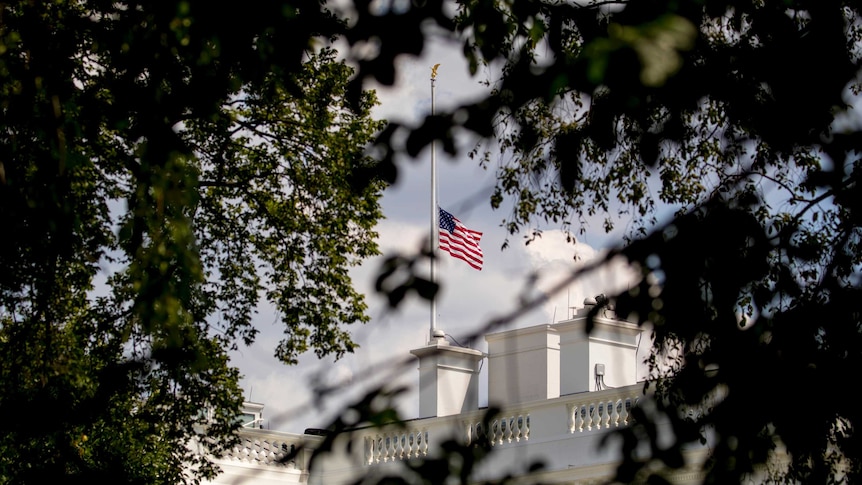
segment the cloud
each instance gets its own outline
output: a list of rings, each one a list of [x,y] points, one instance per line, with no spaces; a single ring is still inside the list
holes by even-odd
[[[573,309],[583,307],[583,299],[603,293],[614,294],[624,290],[636,281],[636,272],[621,260],[617,260],[588,272],[584,270],[606,257],[606,250],[600,250],[580,241],[574,242],[568,241],[565,232],[558,230],[545,230],[540,237],[522,248],[529,260],[530,270],[535,273],[535,291],[544,296],[548,301],[542,306],[550,323],[571,317]]]

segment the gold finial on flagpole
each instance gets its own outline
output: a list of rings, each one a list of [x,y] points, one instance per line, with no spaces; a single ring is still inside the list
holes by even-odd
[[[440,63],[436,63],[431,69],[431,77],[432,79],[436,79],[437,74],[437,70],[440,65]]]

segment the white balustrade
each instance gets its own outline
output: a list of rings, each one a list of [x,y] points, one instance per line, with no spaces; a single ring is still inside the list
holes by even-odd
[[[533,440],[557,440],[574,433],[584,433],[629,426],[631,422],[631,410],[642,396],[642,385],[569,395],[503,410],[487,421],[486,411],[479,410],[457,416],[424,419],[405,423],[406,427],[364,431],[360,438],[364,442],[363,459],[365,465],[373,465],[415,458],[424,457],[444,440],[454,437],[468,445],[485,443],[495,447],[505,447]],[[439,441],[431,442],[432,436]]]
[[[500,416],[493,418],[488,424],[488,430],[484,429],[483,421],[479,419],[475,421],[468,421],[464,423],[466,444],[479,443],[486,437],[490,445],[494,446],[508,443],[524,441],[528,440],[530,435],[530,417],[529,413],[518,413],[509,415],[504,417]]]
[[[297,444],[288,442],[282,440],[265,438],[257,438],[245,436],[240,438],[240,443],[232,448],[227,450],[222,457],[223,460],[244,462],[249,463],[271,466],[292,467],[296,466],[295,454],[297,449]]]
[[[365,464],[369,465],[426,456],[428,452],[428,438],[429,434],[427,430],[416,430],[384,432],[365,437]]]
[[[613,428],[630,425],[630,411],[632,406],[637,405],[638,396],[629,396],[605,400],[574,402],[567,403],[568,427],[570,433],[582,432],[596,430]]]

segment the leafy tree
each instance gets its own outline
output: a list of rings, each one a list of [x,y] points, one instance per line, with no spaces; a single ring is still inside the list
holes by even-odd
[[[289,364],[306,350],[337,357],[355,348],[344,325],[366,322],[364,298],[353,289],[346,271],[360,260],[377,252],[372,228],[379,217],[380,182],[355,184],[354,172],[369,162],[362,151],[382,125],[369,116],[376,97],[368,91],[348,100],[344,94],[353,70],[326,44],[345,25],[315,2],[255,3],[225,10],[204,2],[110,2],[94,1],[14,2],[0,4],[0,218],[5,224],[0,250],[0,406],[6,418],[0,426],[0,483],[92,482],[164,483],[195,482],[216,472],[210,462],[194,448],[195,442],[215,452],[232,445],[241,398],[237,370],[228,364],[227,351],[256,337],[251,317],[264,298],[278,308],[286,333],[276,355]]]
[[[607,231],[621,220],[629,220],[626,240],[611,256],[622,254],[644,271],[640,285],[615,298],[617,313],[631,314],[654,327],[655,351],[651,364],[660,412],[671,422],[677,442],[666,451],[647,430],[658,416],[641,416],[643,426],[624,431],[626,461],[619,469],[619,481],[660,480],[666,470],[681,466],[681,449],[712,434],[717,443],[705,468],[709,483],[740,482],[760,470],[773,480],[807,483],[855,482],[861,478],[860,415],[846,371],[860,367],[862,331],[857,303],[860,297],[859,124],[851,103],[858,101],[861,21],[858,3],[841,1],[717,1],[569,2],[468,0],[460,3],[451,31],[459,35],[471,66],[502,66],[499,77],[489,79],[490,95],[480,101],[427,119],[419,128],[390,126],[379,140],[388,149],[381,165],[391,172],[398,131],[409,131],[407,141],[398,148],[414,154],[434,138],[453,151],[452,135],[462,128],[493,138],[501,152],[480,146],[470,154],[497,170],[499,183],[490,203],[496,208],[511,199],[515,209],[503,222],[513,235],[536,224],[556,224],[575,233],[585,230],[588,216],[604,214]],[[784,450],[791,459],[788,467],[764,468],[775,450]],[[649,446],[638,446],[638,436],[648,436]]]
[[[807,482],[856,481],[860,475],[859,413],[844,371],[860,367],[859,293],[858,126],[842,122],[857,91],[860,14],[857,3],[836,0],[575,2],[466,0],[454,11],[444,2],[355,2],[330,9],[317,1],[255,2],[229,11],[198,2],[90,2],[8,2],[2,5],[0,72],[3,129],[0,147],[0,205],[9,236],[0,241],[2,410],[39,412],[41,423],[3,422],[2,477],[29,483],[62,474],[83,480],[114,473],[126,481],[180,481],[183,462],[195,458],[181,446],[195,435],[194,414],[206,404],[218,410],[210,431],[225,446],[238,400],[235,371],[225,363],[224,350],[255,335],[249,318],[261,293],[279,306],[288,333],[276,353],[288,362],[305,349],[338,355],[353,348],[339,324],[364,321],[362,299],[350,288],[343,269],[375,250],[370,229],[377,218],[378,177],[395,180],[395,153],[415,154],[434,138],[454,152],[453,136],[460,128],[498,139],[506,158],[475,150],[483,164],[499,160],[500,186],[490,203],[513,199],[516,210],[504,221],[513,235],[538,220],[581,231],[586,216],[609,212],[608,230],[619,211],[635,218],[628,239],[617,251],[643,267],[643,283],[616,298],[617,313],[632,312],[655,327],[657,400],[678,438],[672,449],[636,446],[637,427],[627,431],[620,481],[640,480],[658,465],[678,467],[680,448],[712,429],[718,444],[707,468],[709,482],[740,481],[781,444],[793,460],[773,478]],[[459,39],[472,65],[504,66],[487,99],[429,118],[416,129],[391,124],[378,138],[379,164],[372,166],[360,151],[380,126],[367,118],[373,98],[361,89],[364,79],[393,83],[398,55],[420,53],[430,35]],[[355,76],[328,51],[311,42],[337,39],[356,68]],[[102,296],[93,293],[103,263],[115,269]],[[658,216],[668,203],[678,212],[669,222]],[[797,396],[796,406],[768,403]],[[411,281],[426,296],[426,282]]]
[[[505,2],[464,1],[453,19],[440,4],[375,5],[357,1],[354,26],[345,36],[351,45],[360,46],[374,27],[380,32],[378,56],[359,62],[359,76],[391,83],[394,56],[422,50],[424,38],[415,32],[456,33],[474,67],[504,65],[487,99],[429,118],[398,146],[399,126],[391,125],[378,140],[383,151],[379,172],[395,178],[394,154],[401,150],[413,155],[434,138],[454,152],[453,133],[462,128],[497,139],[505,159],[478,150],[473,153],[488,165],[497,159],[500,184],[490,203],[499,208],[507,197],[515,200],[515,210],[505,222],[514,235],[537,220],[583,231],[586,216],[609,212],[604,228],[611,230],[619,214],[635,218],[625,245],[616,250],[644,269],[643,283],[616,298],[617,313],[632,313],[655,328],[654,372],[659,408],[670,418],[677,440],[670,451],[650,442],[651,453],[638,455],[636,428],[625,432],[627,457],[618,478],[624,482],[643,478],[655,464],[679,467],[681,449],[711,430],[718,444],[706,467],[709,482],[741,481],[768,461],[770,453],[781,445],[791,459],[788,468],[773,470],[773,480],[810,482],[855,481],[860,474],[859,414],[841,370],[857,368],[860,360],[859,285],[858,160],[859,130],[848,102],[858,94],[860,19],[858,5],[851,2],[671,2],[667,1],[570,3],[509,0]],[[800,406],[752,404],[770,402],[802,390]],[[658,210],[668,206],[676,209],[676,217],[662,221]],[[426,293],[423,280],[408,280],[420,294]],[[393,18],[399,23],[390,31],[380,28]],[[431,18],[438,30],[423,29]]]

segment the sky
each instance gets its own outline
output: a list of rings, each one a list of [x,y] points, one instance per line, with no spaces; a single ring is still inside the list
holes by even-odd
[[[385,191],[381,202],[385,218],[377,225],[381,254],[351,271],[355,286],[367,296],[371,323],[349,328],[358,349],[339,360],[304,355],[297,366],[285,366],[272,356],[282,331],[272,309],[262,305],[255,321],[261,332],[255,344],[233,353],[231,362],[239,367],[246,400],[264,404],[264,428],[299,433],[308,428],[324,428],[347,402],[378,382],[405,385],[409,390],[397,403],[403,418],[418,416],[418,370],[408,351],[427,345],[430,328],[430,304],[412,297],[394,312],[387,309],[385,301],[373,291],[374,280],[383,258],[398,253],[412,253],[419,249],[430,234],[431,192],[431,160],[430,147],[414,159],[399,160],[399,180]],[[494,183],[494,172],[484,170],[465,155],[474,142],[462,138],[458,157],[448,157],[439,146],[436,151],[438,203],[472,229],[483,232],[484,270],[476,271],[462,261],[441,254],[436,277],[442,288],[437,300],[437,326],[460,344],[492,319],[516,311],[524,298],[546,298],[540,306],[497,331],[555,322],[568,318],[571,307],[582,307],[585,298],[626,288],[632,276],[622,265],[566,286],[566,290],[549,296],[546,291],[579,266],[601,255],[602,251],[620,242],[620,234],[604,234],[598,219],[576,244],[569,243],[557,227],[543,228],[543,237],[526,246],[519,235],[512,236],[509,248],[500,250],[508,235],[500,225],[506,213],[490,209],[489,195]],[[472,78],[456,50],[433,44],[421,58],[400,58],[399,80],[394,88],[371,87],[377,90],[381,103],[373,115],[390,120],[415,123],[431,112],[431,66],[440,62],[433,101],[438,113],[484,93],[482,73]],[[311,390],[316,382],[340,388],[318,404]],[[487,374],[485,366],[480,375],[480,405],[487,405]],[[487,352],[487,344],[481,338],[472,342],[473,348]]]

